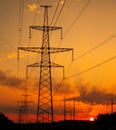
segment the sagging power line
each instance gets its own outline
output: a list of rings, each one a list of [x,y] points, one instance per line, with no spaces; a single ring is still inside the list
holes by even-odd
[[[53,25],[54,27],[58,21],[59,18],[65,5],[66,1],[67,0],[64,0],[63,4],[57,17]]]
[[[18,46],[21,42],[22,38],[22,29],[23,21],[24,7],[24,0],[20,0],[19,7],[19,19],[18,32],[19,30],[18,37]]]
[[[88,72],[96,68],[101,66],[102,65],[107,63],[115,59],[116,57],[116,56],[114,56],[96,65],[89,68],[85,70],[75,74],[71,76],[65,78],[65,79],[69,79],[80,75],[84,73]]]
[[[94,47],[90,49],[81,55],[75,58],[74,57],[73,63],[71,60],[70,66],[69,64],[68,70],[71,68],[72,62],[73,64],[75,60],[76,62],[76,60],[81,58],[87,55],[92,52],[96,49],[104,45],[114,38],[116,37],[116,33],[113,34],[106,39],[105,40]]]
[[[50,23],[50,27],[51,26],[54,20],[56,14],[58,10],[61,0],[59,0],[57,4],[56,8],[51,21]]]
[[[78,19],[79,21],[79,19],[84,12],[91,2],[93,0],[88,0],[84,7],[83,7],[81,11],[74,20],[67,30],[64,34],[64,38],[66,36],[75,24],[77,21]]]
[[[81,58],[92,52],[96,49],[104,45],[114,38],[116,37],[116,33],[113,34],[106,39],[105,40],[94,47],[90,49],[81,55],[75,58],[74,60],[80,59]]]

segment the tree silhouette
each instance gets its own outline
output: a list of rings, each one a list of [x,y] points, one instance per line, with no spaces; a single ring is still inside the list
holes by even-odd
[[[1,112],[0,115],[0,125],[3,125],[6,124],[4,125],[11,124],[14,122],[10,120],[5,116],[6,115]]]
[[[99,114],[97,118],[97,122],[102,123],[107,123],[111,124],[116,122],[116,112],[112,113],[108,114],[110,113],[103,114]]]

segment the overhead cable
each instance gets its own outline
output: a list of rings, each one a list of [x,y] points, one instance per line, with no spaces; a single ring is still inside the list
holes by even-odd
[[[52,19],[50,23],[50,27],[52,24],[54,19],[59,7],[61,0],[59,0],[57,4],[57,6],[53,15]]]
[[[116,33],[113,34],[102,42],[97,45],[94,47],[90,49],[78,57],[77,57],[73,60],[76,60],[85,56],[93,51],[98,48],[110,41],[112,39],[116,37]]]
[[[19,23],[18,32],[19,30],[18,39],[18,47],[20,43],[21,43],[22,37],[22,28],[23,20],[24,6],[24,0],[20,0],[19,7]]]
[[[77,21],[78,19],[79,21],[79,19],[86,9],[89,5],[92,0],[88,0],[87,2],[79,14],[78,16],[77,14],[77,16],[72,23],[64,34],[64,36],[66,36],[75,24]]]
[[[66,0],[64,0],[63,4],[58,16],[57,17],[55,22],[53,26],[55,26],[61,14],[66,2]]]
[[[36,25],[35,24],[37,20],[37,12],[35,10],[34,14],[33,23],[32,25]],[[37,4],[38,5],[40,0],[36,0],[36,6]],[[38,7],[39,6],[37,6],[37,7]]]
[[[103,65],[115,59],[116,57],[116,55],[112,57],[96,65],[85,70],[73,75],[69,77],[64,78],[67,79],[69,79],[77,76],[83,74],[92,70],[101,66],[102,65]]]

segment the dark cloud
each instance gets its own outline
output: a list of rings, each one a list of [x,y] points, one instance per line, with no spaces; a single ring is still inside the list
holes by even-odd
[[[4,113],[13,113],[18,114],[19,112],[20,107],[19,106],[5,105],[0,105],[0,111]],[[36,108],[31,105],[28,107],[28,110],[31,115],[32,113],[35,114],[36,114]]]
[[[61,84],[55,82],[53,86],[54,93],[58,95],[68,94],[69,95],[74,93],[74,91],[75,91],[80,94],[80,95],[76,97],[75,96],[76,101],[80,101],[85,103],[96,104],[105,104],[112,101],[110,100],[112,99],[116,99],[116,94],[108,93],[103,92],[105,91],[99,91],[95,88],[99,88],[99,86],[97,87],[91,87],[94,90],[88,91],[87,87],[88,88],[90,88],[89,84],[81,85],[83,84],[76,84],[76,86],[75,87],[70,85],[69,82],[65,82]],[[21,89],[25,88],[26,84],[26,80],[21,79],[17,79],[15,76],[9,75],[9,74],[2,71],[0,71],[0,86],[5,86],[13,88]],[[38,85],[38,81],[33,81],[33,83],[30,81],[29,80],[30,84],[29,82],[29,87],[32,86],[34,91],[35,91],[36,88],[37,90]],[[75,97],[71,98],[67,99],[68,100],[73,100],[74,98]]]
[[[0,105],[0,111],[4,113],[17,113],[17,106],[13,106],[5,105]]]
[[[75,97],[76,100],[77,101],[78,101],[89,104],[100,104],[105,105],[109,103],[111,103],[112,98],[113,99],[116,99],[116,94],[111,93],[107,93],[102,89],[100,89],[100,86],[92,86],[88,83],[89,84],[85,83],[86,84],[82,83],[77,83],[76,82],[75,87],[70,85],[71,84],[63,83],[61,87],[60,86],[60,85],[57,84],[56,87],[57,89],[55,91],[56,93],[61,95],[62,94],[66,94],[67,96],[67,100],[74,100],[74,98]],[[71,98],[68,98],[68,94],[70,97],[70,93],[71,94],[74,93],[74,96],[74,97]],[[80,96],[75,96],[75,94],[76,91],[79,95]],[[58,86],[60,87],[59,89]],[[115,100],[114,101],[115,103]]]
[[[53,89],[54,93],[56,93],[58,95],[69,95],[74,93],[74,91],[75,87],[71,85],[70,86],[70,82],[64,82],[62,81],[58,83],[59,82],[55,81],[53,83]]]
[[[6,72],[0,71],[0,87],[9,87],[13,89],[21,89],[21,90],[25,89],[27,86],[29,90],[34,93],[37,93],[39,81],[38,81],[35,79],[28,79],[30,80],[18,78],[17,77],[12,75],[8,72]]]
[[[83,89],[84,91],[81,93],[80,91],[80,96],[76,97],[75,96],[76,101],[80,101],[85,103],[94,104],[99,104],[106,105],[106,104],[111,102],[112,99],[116,99],[116,94],[102,92],[102,91],[93,90],[90,92],[88,92]],[[71,100],[75,98],[70,99],[72,98],[68,99],[69,100]]]
[[[12,76],[2,71],[0,71],[0,86],[5,86],[15,88],[24,88],[25,86],[25,80],[16,78],[15,76]]]
[[[90,84],[87,84],[83,85],[77,86],[77,89],[80,94],[80,96],[76,97],[77,102],[78,101],[81,101],[85,103],[96,104],[103,104],[110,103],[112,99],[116,99],[116,94],[108,93],[105,92],[105,88],[104,91],[102,88],[100,91],[100,86],[90,86]],[[91,90],[88,90],[88,88],[91,88]]]
[[[85,102],[95,104],[93,103],[100,104],[105,104],[110,101],[112,100],[110,99],[116,99],[116,94],[107,93],[95,91],[93,91],[85,95],[80,95],[77,99],[82,101]]]

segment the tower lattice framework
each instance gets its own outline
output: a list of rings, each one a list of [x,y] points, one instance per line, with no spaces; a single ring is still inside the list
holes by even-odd
[[[62,67],[64,71],[64,66],[54,63],[51,62],[51,54],[54,53],[64,52],[68,51],[72,51],[72,55],[73,53],[73,49],[71,48],[58,48],[52,47],[50,46],[49,35],[50,32],[56,30],[61,29],[61,37],[62,35],[62,27],[49,26],[48,23],[48,8],[52,6],[45,5],[40,6],[44,8],[44,17],[43,26],[30,26],[30,38],[31,36],[31,29],[34,29],[39,30],[43,32],[42,45],[41,47],[18,47],[18,50],[30,51],[31,52],[40,53],[41,55],[41,62],[37,62],[29,65],[27,65],[27,74],[28,72],[28,67],[40,67],[40,77],[39,84],[38,97],[37,114],[37,122],[53,122],[53,104],[52,87],[52,83],[51,68],[54,67]]]
[[[28,120],[29,122],[28,118],[29,110],[31,106],[29,105],[33,103],[33,102],[28,100],[28,97],[31,95],[27,94],[28,89],[26,86],[25,90],[25,93],[21,95],[23,97],[21,101],[20,99],[18,102],[19,107],[18,105],[19,109],[18,107],[19,117],[19,123],[29,123]]]

